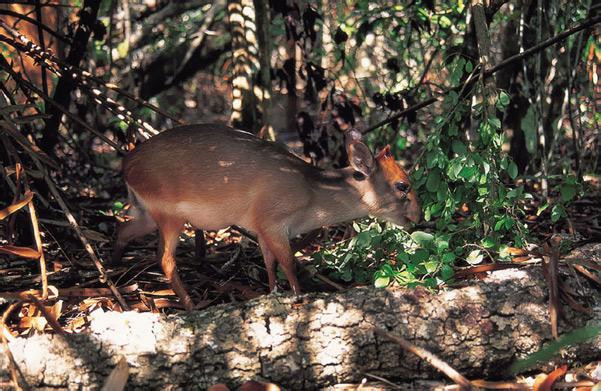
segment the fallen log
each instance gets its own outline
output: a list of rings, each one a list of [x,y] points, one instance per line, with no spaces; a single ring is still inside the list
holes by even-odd
[[[498,376],[514,361],[538,350],[552,338],[549,320],[547,288],[540,267],[510,269],[493,272],[483,280],[470,281],[468,286],[437,294],[421,289],[385,289],[362,288],[334,294],[312,293],[296,297],[278,294],[269,295],[242,303],[220,305],[201,311],[167,316],[148,313],[93,313],[88,333],[59,336],[48,334],[16,339],[8,344],[19,369],[31,388],[52,387],[99,389],[115,366],[124,356],[129,366],[128,388],[153,389],[189,388],[204,389],[215,383],[225,383],[234,387],[249,379],[270,381],[288,389],[317,389],[339,383],[357,383],[369,373],[394,381],[440,378],[440,374],[415,356],[401,349],[395,342],[375,334],[374,327],[387,330],[435,354],[467,378],[486,378],[490,375]],[[592,315],[577,314],[564,304],[559,334],[586,324],[601,324],[601,293],[591,288],[587,293],[593,308]],[[601,357],[601,336],[594,340],[569,349],[556,361],[571,364]],[[0,380],[8,379],[8,359],[0,356]],[[586,283],[580,280],[580,288],[586,288]]]

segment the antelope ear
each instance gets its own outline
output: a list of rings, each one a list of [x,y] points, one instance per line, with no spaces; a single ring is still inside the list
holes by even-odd
[[[379,160],[385,158],[392,158],[393,156],[391,150],[390,145],[387,145],[377,154],[376,159]]]
[[[346,133],[346,139],[347,143],[350,143],[354,141],[361,142],[362,138],[362,133],[355,129],[352,129],[347,132]]]
[[[375,167],[375,161],[374,157],[368,147],[363,143],[359,141],[352,141],[347,144],[347,153],[349,157],[349,162],[352,168],[356,171],[368,177],[373,171]]]

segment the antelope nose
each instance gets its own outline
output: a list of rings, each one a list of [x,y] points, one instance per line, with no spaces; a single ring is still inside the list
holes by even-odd
[[[407,216],[412,222],[416,224],[420,222],[421,218],[421,208],[420,204],[415,195],[415,194],[412,195],[414,196],[410,198],[410,202],[411,202],[408,215]]]
[[[418,207],[417,209],[408,214],[408,216],[407,216],[412,222],[416,224],[420,222],[421,218],[421,211]]]

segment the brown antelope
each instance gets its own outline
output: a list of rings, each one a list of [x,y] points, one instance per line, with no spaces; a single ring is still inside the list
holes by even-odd
[[[178,127],[164,132],[143,143],[123,159],[123,171],[129,194],[133,219],[120,225],[112,260],[119,261],[128,242],[158,229],[160,233],[160,247],[159,254],[162,268],[173,289],[187,309],[193,309],[193,303],[177,273],[174,255],[180,232],[187,221],[197,229],[217,230],[234,224],[255,233],[262,252],[271,291],[276,287],[276,267],[279,263],[294,292],[299,293],[300,289],[289,239],[322,226],[343,222],[370,215],[401,225],[419,221],[421,212],[418,200],[406,173],[395,161],[388,145],[374,157],[366,145],[357,138],[358,132],[352,131],[347,143],[350,167],[331,170],[321,170],[296,157],[279,144],[262,140],[251,134],[218,124],[203,124]]]

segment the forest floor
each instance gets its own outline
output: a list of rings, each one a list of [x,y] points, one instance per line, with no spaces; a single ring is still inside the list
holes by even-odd
[[[42,216],[40,223],[44,233],[44,242],[50,298],[55,297],[55,304],[47,308],[45,315],[33,301],[22,301],[19,309],[6,317],[6,323],[12,336],[26,336],[42,332],[52,332],[52,326],[48,320],[48,314],[57,320],[61,328],[68,333],[86,332],[92,315],[96,311],[120,311],[124,310],[107,287],[98,281],[98,272],[58,211],[52,216]],[[197,259],[194,252],[194,231],[188,227],[181,236],[177,256],[179,270],[199,310],[218,304],[244,301],[267,294],[266,276],[260,252],[253,240],[234,230],[224,230],[206,233],[207,255],[205,259]],[[157,244],[156,235],[151,235],[129,247],[122,264],[108,269],[108,276],[115,284],[132,311],[177,313],[181,308],[155,260]],[[526,217],[532,232],[542,244],[554,235],[563,237],[562,251],[566,253],[587,243],[601,242],[601,195],[596,191],[572,203],[568,211],[569,218],[562,220],[560,224],[552,224],[548,212],[536,217],[536,204],[529,208],[533,213]],[[115,222],[125,211],[113,212],[114,201],[124,198],[115,194],[123,194],[117,172],[108,168],[95,179],[110,185],[97,193],[81,193],[68,199],[68,203],[81,213],[79,219],[86,236],[104,259],[108,259],[112,246],[112,238]],[[30,260],[4,255],[0,260],[0,297],[25,297],[31,294],[41,297],[39,265]],[[515,253],[512,262],[492,263],[456,268],[456,281],[459,285],[469,283],[468,279],[484,277],[489,271],[526,265],[539,265],[545,269],[544,255],[538,247],[531,251],[522,250]],[[601,290],[601,254],[590,254],[578,258],[571,271]],[[592,362],[577,368],[563,368],[564,384],[600,381],[601,362]],[[348,230],[343,226],[324,231],[309,244],[304,243],[298,254],[301,263],[310,262],[311,254],[322,246],[326,236],[331,240],[344,235]],[[335,286],[306,275],[301,277],[309,291],[333,291]],[[577,310],[586,305],[570,295],[569,288],[562,287],[560,306],[568,306]],[[534,374],[529,377],[515,378],[516,382],[533,385],[548,374]],[[89,188],[96,187],[100,183],[95,181]],[[591,179],[591,186],[599,185]],[[9,237],[3,232],[0,237]],[[17,219],[14,224],[23,223]],[[547,375],[558,377],[556,373]]]

